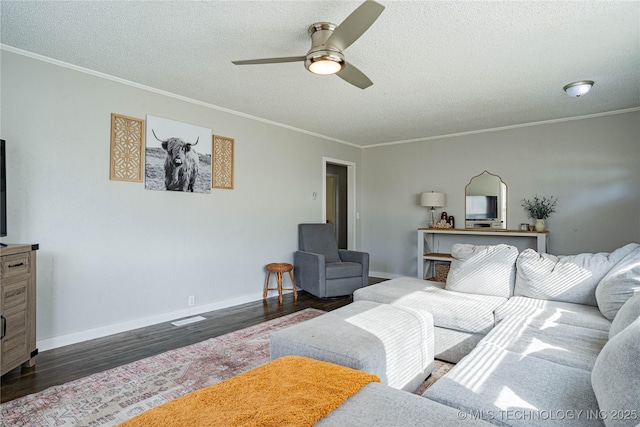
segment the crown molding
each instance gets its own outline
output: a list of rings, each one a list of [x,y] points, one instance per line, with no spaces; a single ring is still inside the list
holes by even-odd
[[[62,67],[126,85],[158,94],[203,107],[230,114],[263,123],[275,126],[322,139],[335,142],[357,148],[363,148],[356,144],[309,131],[284,124],[233,110],[187,97],[134,82],[104,73],[65,62],[38,54],[13,47],[4,44],[0,44],[0,49],[23,56]]]

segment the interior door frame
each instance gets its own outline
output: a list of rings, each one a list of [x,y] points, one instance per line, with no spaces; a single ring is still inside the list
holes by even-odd
[[[335,164],[347,167],[347,248],[350,250],[356,250],[356,172],[356,163],[338,159],[322,157],[322,191],[321,195],[322,207],[322,223],[326,222],[326,193],[327,191],[326,184],[327,164]]]

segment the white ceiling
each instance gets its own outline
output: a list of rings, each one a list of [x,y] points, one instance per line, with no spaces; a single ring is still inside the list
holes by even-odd
[[[306,71],[302,63],[238,66],[231,64],[231,60],[304,55],[311,45],[306,28],[319,20],[339,24],[361,3],[357,1],[183,1],[144,2],[80,1],[1,1],[1,44],[44,56],[217,106],[360,146],[417,139],[630,109],[640,107],[640,1],[406,1],[378,0],[387,8],[370,29],[345,52],[346,59],[368,75],[375,85],[361,91],[335,76],[317,76]],[[568,97],[561,88],[567,83],[587,78],[596,81],[592,92],[579,99]]]

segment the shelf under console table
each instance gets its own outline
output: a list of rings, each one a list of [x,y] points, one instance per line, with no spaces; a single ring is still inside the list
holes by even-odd
[[[449,262],[453,259],[450,253],[452,245],[456,243],[465,243],[483,245],[510,244],[516,247],[521,251],[528,248],[532,248],[542,253],[548,252],[549,231],[540,232],[532,231],[480,229],[450,229],[428,228],[418,228],[417,264],[418,270],[418,277],[425,279],[425,274],[430,273],[429,277],[433,276],[434,267],[437,262]]]

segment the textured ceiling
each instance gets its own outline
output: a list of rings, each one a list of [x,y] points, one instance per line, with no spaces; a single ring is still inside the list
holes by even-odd
[[[359,5],[360,1],[189,1],[137,2],[86,1],[1,1],[1,44],[218,106],[360,146],[418,139],[640,107],[640,2],[546,1],[378,1],[387,8],[369,30],[345,52],[346,59],[368,75],[375,84],[362,91],[333,76],[314,76],[300,63],[241,66],[232,65],[231,60],[304,55],[310,46],[306,28],[317,21],[339,23]],[[569,98],[561,89],[566,83],[587,78],[596,82],[592,92],[581,98]]]

